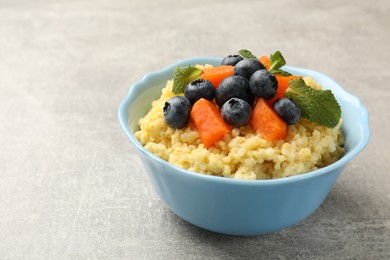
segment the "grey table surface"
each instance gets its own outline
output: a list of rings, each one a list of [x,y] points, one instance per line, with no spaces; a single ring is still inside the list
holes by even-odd
[[[172,1],[111,1],[107,0],[53,1],[46,0],[28,1],[0,0],[0,259],[219,259],[233,258],[282,259],[390,259],[390,169],[389,165],[390,91],[390,2],[386,0],[372,1],[301,0],[265,1]],[[346,89],[359,97],[370,112],[372,137],[369,146],[350,163],[324,203],[315,213],[297,225],[273,234],[249,237],[224,236],[200,229],[182,220],[166,208],[154,192],[134,150],[119,126],[116,110],[132,84],[148,72],[160,69],[181,59],[198,56],[225,56],[243,48],[249,49],[259,55],[281,50],[290,65],[318,70],[332,77]]]

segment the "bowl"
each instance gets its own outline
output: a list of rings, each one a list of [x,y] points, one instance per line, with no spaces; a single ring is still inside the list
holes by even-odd
[[[325,89],[331,89],[336,97],[341,107],[343,123],[342,130],[345,136],[345,155],[336,162],[326,167],[307,173],[286,178],[267,180],[240,180],[206,175],[192,172],[176,167],[154,155],[143,147],[137,139],[134,134],[138,129],[138,120],[146,114],[150,108],[151,102],[161,96],[161,90],[166,84],[167,80],[172,79],[175,66],[182,65],[211,64],[215,66],[220,64],[221,58],[199,57],[184,60],[171,65],[164,69],[145,75],[143,79],[132,85],[129,92],[120,105],[118,112],[120,124],[137,152],[154,189],[157,194],[170,210],[186,221],[201,228],[214,232],[231,235],[258,235],[274,232],[291,226],[303,220],[315,211],[326,198],[343,170],[352,159],[368,144],[370,136],[368,111],[362,104],[359,99],[346,91],[332,79],[325,75],[311,70],[286,66],[283,68],[294,75],[311,76]]]

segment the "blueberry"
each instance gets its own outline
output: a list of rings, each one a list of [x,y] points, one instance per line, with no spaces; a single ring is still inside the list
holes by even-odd
[[[256,97],[260,97],[266,99],[272,99],[275,95],[277,91],[278,86],[278,82],[275,76],[268,71],[266,70],[259,70],[255,72],[251,75],[250,81],[250,85],[251,91]]]
[[[284,121],[289,125],[291,125],[296,124],[299,120],[301,116],[301,111],[299,107],[293,102],[290,99],[286,98],[280,98],[282,99],[278,99],[274,102],[273,107],[274,110],[282,119]]]
[[[254,97],[250,90],[250,86],[249,81],[245,77],[239,76],[231,76],[224,79],[219,85],[215,93],[215,97],[217,104],[221,107],[225,102],[234,97],[242,99],[248,103],[248,104],[252,105],[254,101]]]
[[[198,100],[201,98],[204,98],[210,101],[214,99],[215,93],[215,89],[213,85],[210,81],[202,79],[196,79],[189,83],[186,87],[184,92],[184,96],[189,100],[192,105]]]
[[[237,98],[232,98],[225,102],[221,109],[221,114],[226,123],[234,127],[239,127],[247,124],[249,121],[251,114],[252,110],[250,105],[245,101],[241,99]]]
[[[163,112],[166,123],[171,127],[179,129],[186,127],[188,123],[190,115],[191,107],[190,101],[185,97],[183,96],[174,96],[165,102],[165,104],[163,108]]]
[[[221,65],[229,65],[234,66],[240,61],[244,59],[242,56],[238,55],[229,55],[223,59],[221,63]]]
[[[265,68],[264,66],[259,60],[255,59],[243,59],[236,64],[234,68],[234,75],[239,75],[244,77],[248,79],[249,80],[253,73],[258,70],[264,70]]]

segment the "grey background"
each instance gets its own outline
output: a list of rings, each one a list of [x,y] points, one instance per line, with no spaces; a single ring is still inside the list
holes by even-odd
[[[232,1],[124,1],[95,0],[67,1],[24,1],[0,0],[0,259],[167,259],[202,258],[223,259],[227,258],[308,259],[390,259],[390,169],[389,164],[390,72],[390,2],[386,0],[376,1],[303,1]],[[349,91],[360,97],[370,113],[372,137],[369,146],[351,162],[320,209],[296,226],[270,235],[250,237],[223,236],[202,230],[183,221],[168,210],[156,196],[132,147],[119,126],[116,110],[132,84],[148,72],[160,69],[181,59],[198,56],[225,56],[243,48],[251,50],[257,55],[269,54],[281,49],[289,65],[317,70],[329,75]]]

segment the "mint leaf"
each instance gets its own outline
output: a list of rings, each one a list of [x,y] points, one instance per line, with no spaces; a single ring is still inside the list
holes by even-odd
[[[258,58],[249,51],[250,50],[243,49],[241,50],[239,50],[238,53],[244,58],[248,59],[252,58],[256,59]]]
[[[179,94],[184,93],[185,87],[192,81],[198,78],[202,74],[202,70],[190,65],[186,66],[179,66],[175,67],[174,72],[173,83],[173,87],[172,92],[175,94]]]
[[[276,69],[275,71],[275,69],[271,72],[274,74],[279,74],[283,76],[292,76],[292,74],[288,72],[281,69]]]
[[[277,73],[272,72],[279,69],[286,64],[286,62],[283,56],[280,51],[276,51],[275,53],[270,55],[270,69],[269,71],[274,74],[280,74],[278,73]]]
[[[280,51],[276,51],[275,53],[270,55],[270,69],[269,71],[273,74],[279,74],[283,76],[292,76],[292,74],[281,69],[280,68],[284,66],[286,63],[286,62],[283,56]]]
[[[329,90],[317,90],[310,87],[306,85],[303,79],[299,78],[297,79],[290,80],[289,85],[284,95],[288,98],[292,100],[295,104],[299,106],[303,117],[315,123],[325,126],[329,128],[333,128],[337,126],[340,120],[341,116],[341,109],[333,93]]]

